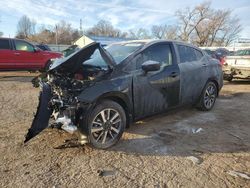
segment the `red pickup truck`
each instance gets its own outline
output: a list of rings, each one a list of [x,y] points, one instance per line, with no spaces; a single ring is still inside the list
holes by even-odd
[[[30,43],[24,40],[7,38],[0,38],[0,70],[29,70],[27,71],[36,70],[44,70],[48,69],[51,63],[52,59],[61,58],[63,55],[60,53],[48,51],[43,51]]]

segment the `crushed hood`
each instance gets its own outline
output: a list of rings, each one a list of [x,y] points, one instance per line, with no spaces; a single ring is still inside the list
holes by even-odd
[[[59,71],[60,72],[69,72],[73,73],[77,70],[81,63],[89,59],[96,49],[99,49],[100,52],[102,57],[107,64],[108,65],[112,68],[114,67],[115,63],[114,59],[113,58],[99,43],[94,42],[88,45],[76,52],[72,54],[67,57],[55,60],[49,70],[49,72],[55,70]]]

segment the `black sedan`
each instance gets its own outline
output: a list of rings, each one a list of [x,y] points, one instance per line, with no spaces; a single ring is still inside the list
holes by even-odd
[[[175,41],[155,40],[150,40],[142,41],[129,41],[113,44],[104,48],[98,43],[93,43],[63,59],[55,60],[47,74],[47,78],[40,83],[42,90],[40,94],[40,99],[39,106],[31,127],[28,132],[25,142],[31,139],[48,126],[48,124],[52,124],[71,133],[78,133],[80,143],[88,143],[97,148],[107,148],[115,144],[120,139],[125,128],[135,121],[154,114],[161,113],[176,107],[191,104],[204,111],[211,110],[215,103],[216,98],[223,84],[223,77],[220,63],[216,60],[211,58],[204,52],[198,48],[189,44]]]

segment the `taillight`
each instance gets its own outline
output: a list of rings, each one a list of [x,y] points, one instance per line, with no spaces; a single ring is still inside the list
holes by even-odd
[[[226,61],[226,57],[220,57],[220,63],[221,65],[225,65]]]
[[[220,64],[223,65],[224,65],[226,61],[226,57],[221,57],[220,60]]]

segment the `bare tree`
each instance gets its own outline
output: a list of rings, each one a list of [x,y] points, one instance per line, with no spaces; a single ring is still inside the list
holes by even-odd
[[[18,22],[17,29],[17,33],[16,37],[19,38],[28,39],[30,36],[35,34],[35,30],[36,22],[25,15],[23,16],[22,16]]]
[[[57,39],[59,44],[70,44],[75,40],[80,37],[80,35],[78,31],[78,30],[73,29],[71,26],[72,25],[68,23],[63,20],[61,21],[57,24],[55,25],[54,32],[55,33],[57,34]]]
[[[127,38],[128,36],[128,38],[137,39],[136,32],[134,30],[130,29],[128,32]]]
[[[32,41],[33,42],[44,43],[51,44],[55,43],[62,44],[72,44],[73,41],[77,40],[80,36],[79,30],[72,28],[71,24],[68,23],[64,21],[61,21],[54,26],[47,26],[43,25],[41,26],[36,34],[29,36],[28,40]]]
[[[165,38],[165,34],[167,25],[153,25],[151,29],[152,36],[158,39],[162,39]]]
[[[151,30],[152,36],[153,38],[162,39],[177,39],[178,37],[177,32],[177,28],[176,26],[164,25],[156,25],[152,26]]]
[[[180,32],[179,36],[181,40],[188,41],[190,41],[191,37],[191,36],[195,30],[196,27],[205,19],[209,17],[209,15],[210,3],[206,2],[200,5],[195,7],[196,8],[191,9],[188,7],[183,10],[178,10],[176,13],[176,14],[179,19],[180,24],[179,28],[180,28],[179,32]]]
[[[41,26],[38,32],[34,35],[29,38],[29,40],[34,41],[32,42],[43,43],[50,44],[55,43],[55,32],[53,30],[49,29],[43,25],[44,26]]]
[[[100,36],[117,37],[126,37],[127,33],[122,32],[120,29],[114,28],[112,24],[111,23],[111,22],[104,20],[100,20],[98,23],[88,30],[87,29],[87,34],[92,35]]]
[[[148,39],[152,38],[150,35],[149,31],[147,29],[143,28],[138,28],[140,29],[129,30],[129,33],[127,37],[134,39]]]
[[[194,9],[187,8],[183,10],[179,10],[175,13],[179,19],[180,23],[179,28],[179,36],[181,40],[188,41],[196,44],[199,46],[228,45],[234,40],[236,39],[241,30],[241,27],[237,18],[232,18],[230,10],[215,10],[211,8],[211,2],[205,2],[201,4],[193,8]]]
[[[139,28],[137,31],[136,35],[138,39],[147,39],[151,38],[151,37],[148,30],[144,28]]]
[[[230,13],[231,15],[231,11],[226,11],[222,16],[217,18],[219,22],[219,24],[215,24],[216,28],[216,34],[214,34],[212,39],[210,43],[210,45],[212,45],[214,44],[218,46],[227,46],[233,42],[234,40],[238,38],[238,34],[240,33],[242,29],[238,19],[237,17],[231,18]],[[222,25],[222,27],[218,27],[221,25]],[[221,24],[222,23],[224,24]]]

